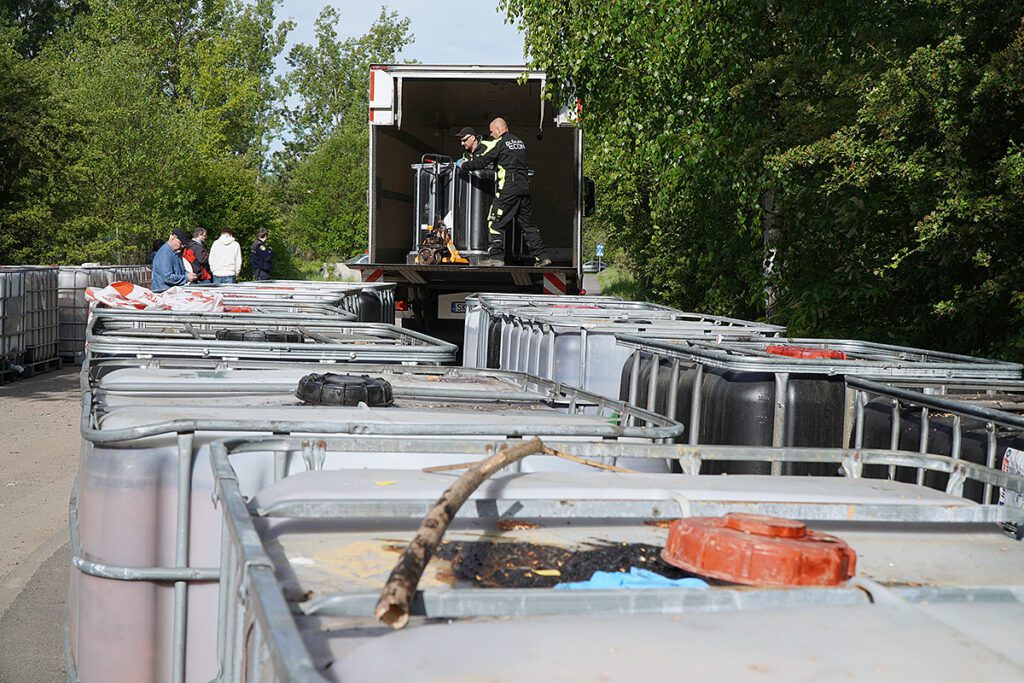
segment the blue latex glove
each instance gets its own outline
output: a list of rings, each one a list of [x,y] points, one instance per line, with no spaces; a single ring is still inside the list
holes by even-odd
[[[707,588],[708,584],[704,580],[697,578],[670,579],[654,572],[642,568],[632,567],[629,572],[595,572],[588,581],[556,584],[553,588],[563,590],[590,590],[631,589],[687,588]]]
[[[456,160],[455,164],[456,168],[457,168],[461,166],[465,160],[461,158],[457,160]]]

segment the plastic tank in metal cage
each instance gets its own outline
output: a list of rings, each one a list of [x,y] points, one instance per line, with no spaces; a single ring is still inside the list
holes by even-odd
[[[603,302],[622,301],[621,297],[613,296],[569,295],[556,297],[544,294],[480,293],[476,293],[466,297],[466,307],[463,350],[463,364],[468,367],[497,367],[498,351],[492,352],[494,365],[487,363],[492,337],[500,341],[500,316],[497,312],[501,306],[512,307],[522,306],[557,307],[572,304],[589,304]]]
[[[24,369],[24,359],[26,343],[26,321],[25,316],[27,283],[25,273],[17,269],[0,269],[0,383],[19,377]]]
[[[148,288],[151,283],[152,272],[150,267],[145,265],[124,265],[116,266],[85,265],[81,266],[60,266],[58,276],[58,295],[59,317],[58,354],[66,360],[81,362],[84,357],[84,349],[89,312],[89,303],[85,297],[85,287],[104,287],[116,281],[128,281]]]
[[[221,671],[227,679],[272,681],[483,680],[673,680],[682,661],[697,680],[756,681],[768,676],[839,683],[851,680],[898,681],[921,674],[928,680],[1016,680],[1024,675],[1024,664],[1011,634],[1024,614],[1016,595],[1024,583],[1024,545],[1005,538],[993,520],[1022,519],[1022,511],[975,504],[952,495],[912,485],[847,478],[654,475],[569,473],[497,474],[470,498],[424,572],[405,630],[394,631],[372,618],[387,575],[450,476],[413,470],[372,469],[355,472],[298,472],[253,493],[237,470],[241,455],[262,445],[259,441],[215,446],[212,455],[224,524],[218,639]],[[793,566],[801,563],[798,537],[813,530],[828,531],[830,549],[843,544],[856,558],[851,577],[826,588],[807,585],[762,586],[700,581],[666,561],[678,516],[689,522],[716,521],[739,510],[756,515],[750,522],[784,525],[788,536],[775,544],[767,531],[735,535],[754,538],[747,562],[724,562],[736,573],[751,565],[770,566],[783,545]],[[589,444],[579,454],[654,450],[666,447]],[[836,448],[806,455],[841,463],[845,456]],[[730,447],[707,447],[687,455],[714,457],[729,453]],[[326,452],[347,449],[339,440],[327,440]],[[978,476],[997,478],[1000,472],[979,470]],[[754,453],[771,461],[773,448]],[[785,509],[792,519],[771,519]],[[864,453],[869,462],[886,454]],[[1006,476],[1019,489],[1022,478]]]
[[[323,363],[388,362],[402,364],[442,364],[455,362],[457,348],[453,345],[417,332],[382,323],[357,323],[323,316],[317,317],[259,315],[247,320],[245,314],[195,314],[147,311],[139,313],[97,309],[87,329],[87,345],[89,357],[120,357],[124,358],[177,357],[313,361]]]
[[[359,321],[393,323],[395,319],[394,283],[351,283],[323,281],[267,280],[263,281],[251,281],[226,285],[202,285],[201,291],[215,291],[223,296],[226,303],[233,305],[240,303],[244,300],[272,302],[298,302],[327,304],[345,309],[354,314]]]
[[[1021,364],[861,341],[804,339],[772,339],[756,341],[656,339],[624,334],[619,342],[633,355],[622,371],[620,394],[658,413],[681,417],[687,426],[689,443],[770,446],[804,446],[839,447],[849,442],[852,406],[848,405],[845,376],[873,379],[1020,379]],[[723,470],[731,472],[765,473],[765,463],[730,464]],[[811,468],[804,473],[833,474],[825,468]]]
[[[71,511],[73,568],[69,605],[72,658],[83,681],[131,680],[138,682],[173,680],[172,672],[181,672],[181,680],[209,682],[216,674],[216,583],[222,544],[208,451],[214,441],[251,436],[296,435],[308,445],[295,449],[269,446],[235,458],[242,488],[253,493],[276,480],[305,469],[344,470],[354,475],[371,466],[420,471],[425,466],[446,466],[482,458],[496,446],[539,434],[573,444],[670,441],[682,432],[682,425],[624,404],[515,373],[476,369],[353,364],[332,366],[192,359],[88,360],[83,369],[83,450]],[[335,386],[338,381],[308,378],[328,371],[344,374],[345,384],[388,385],[391,393],[378,400],[327,401],[311,382]],[[512,469],[521,471],[554,470],[590,471],[594,468],[561,457],[531,456]],[[665,458],[621,458],[596,456],[598,465],[667,473]],[[319,443],[332,434],[355,446],[349,453],[328,452]],[[400,493],[393,479],[380,478],[377,487]],[[376,445],[385,437],[402,446],[382,450]]]
[[[616,343],[617,336],[626,333],[657,337],[669,336],[716,340],[724,337],[759,338],[783,334],[784,328],[754,322],[687,312],[641,302],[613,301],[592,303],[569,303],[549,306],[497,307],[491,315],[498,320],[500,337],[488,334],[488,364],[493,363],[497,352],[497,366],[504,369],[528,372],[590,390],[608,397],[618,397],[621,372],[631,352]]]

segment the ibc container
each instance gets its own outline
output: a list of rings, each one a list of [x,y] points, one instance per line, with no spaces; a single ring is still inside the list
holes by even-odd
[[[851,420],[847,404],[844,377],[921,380],[931,378],[1020,379],[1020,364],[917,349],[850,340],[777,339],[762,341],[724,340],[717,344],[698,340],[664,339],[625,335],[618,339],[633,355],[622,371],[620,394],[660,414],[685,417],[688,443],[727,444],[762,446],[818,446],[837,447],[849,442]],[[764,474],[765,463],[730,464],[723,471]],[[789,349],[805,349],[810,357],[798,358],[765,351],[770,346],[789,354]],[[824,475],[831,473],[820,469],[811,472]],[[813,357],[822,354],[840,357]]]
[[[784,333],[784,328],[728,318],[672,310],[629,308],[634,302],[610,302],[589,306],[574,306],[537,312],[523,308],[503,309],[500,314],[501,330],[499,349],[499,368],[527,372],[589,390],[607,397],[618,397],[621,372],[630,356],[630,350],[618,345],[616,339],[620,334],[634,334],[646,337],[671,337],[715,340],[724,337],[754,338],[776,336]]]
[[[638,321],[647,325],[655,325],[659,321],[683,321],[689,324],[721,327],[724,335],[734,331],[724,329],[734,327],[748,329],[755,326],[773,335],[784,333],[784,328],[721,317],[690,313],[664,306],[637,301],[559,301],[565,297],[553,297],[551,301],[535,300],[519,304],[499,300],[491,301],[488,296],[479,303],[491,321],[484,338],[477,339],[476,364],[486,363],[487,367],[501,367],[510,354],[517,354],[519,336],[524,333],[523,320],[539,316],[557,317],[561,322],[570,321],[565,327],[571,327],[571,320],[578,320],[581,325],[593,323],[590,319],[621,322]],[[526,324],[530,331],[535,330],[532,325]]]
[[[932,453],[1000,469],[1007,449],[1024,450],[1024,383],[996,380],[985,382],[944,381],[911,383],[903,382],[887,385],[850,379],[849,385],[858,392],[858,409],[863,415],[863,428],[852,436],[852,446],[871,448],[894,448]],[[951,484],[949,475],[941,472],[919,471],[911,467],[884,467],[865,468],[864,476],[915,482],[941,490]],[[970,480],[964,487],[964,497],[980,502],[995,502],[1000,493],[996,488]]]
[[[487,350],[490,346],[491,335],[500,340],[500,315],[495,314],[496,306],[503,305],[511,307],[528,305],[541,306],[562,306],[568,304],[589,304],[613,301],[623,301],[619,296],[555,296],[543,294],[477,293],[466,297],[466,312],[463,343],[464,365],[468,367],[490,367],[497,368],[498,352],[494,351],[494,365],[488,363]]]
[[[144,265],[114,266],[84,265],[82,266],[60,266],[58,277],[59,329],[58,344],[59,355],[66,360],[80,362],[83,358],[89,312],[89,303],[85,296],[86,287],[103,287],[118,281],[128,281],[148,288],[151,284],[151,267]]]
[[[24,370],[26,343],[26,315],[25,317],[27,277],[24,271],[19,269],[1,269],[0,274],[0,382],[8,381],[19,376]]]
[[[350,283],[322,281],[269,280],[265,281],[252,281],[223,285],[201,285],[204,292],[212,288],[223,296],[228,303],[243,299],[267,301],[288,301],[314,303],[324,303],[341,307],[355,314],[360,322],[374,322],[393,323],[395,319],[394,283]]]
[[[129,265],[125,266],[111,266],[111,282],[124,281],[133,283],[149,289],[152,285],[152,268],[148,265]]]
[[[73,568],[70,601],[72,647],[82,681],[130,680],[140,682],[168,679],[174,667],[172,651],[175,612],[187,636],[186,681],[208,681],[215,676],[216,577],[221,545],[208,452],[213,441],[250,435],[298,435],[309,444],[296,450],[266,446],[236,459],[243,488],[253,492],[290,472],[308,469],[344,469],[355,472],[367,467],[414,469],[480,459],[492,446],[536,434],[556,436],[569,443],[632,441],[646,443],[674,439],[682,425],[624,404],[514,373],[457,368],[348,365],[331,369],[358,376],[383,377],[393,385],[395,404],[389,407],[304,405],[294,396],[300,378],[323,367],[250,361],[165,360],[89,360],[83,368],[83,445],[79,474],[71,507]],[[585,468],[577,463],[540,456],[522,461],[520,470]],[[667,471],[665,459],[618,460],[612,455],[601,462]],[[327,453],[317,443],[332,433],[355,446],[350,453]],[[373,445],[386,435],[408,446],[384,452]],[[173,579],[189,580],[186,603],[184,583],[175,591]],[[377,486],[390,489],[394,482],[379,478]],[[430,448],[417,450],[416,440],[425,441]],[[461,447],[448,447],[453,439],[463,439]]]
[[[165,309],[150,309],[144,310],[111,308],[101,304],[97,304],[97,309],[111,314],[128,316],[137,314],[146,315],[178,315],[195,316],[254,315],[275,316],[298,320],[308,319],[308,315],[317,318],[332,318],[342,321],[357,322],[357,316],[348,310],[329,304],[313,302],[299,302],[284,300],[274,300],[234,298],[224,306],[224,311],[214,312],[182,311],[169,311]]]
[[[140,313],[97,309],[87,329],[88,354],[92,357],[177,357],[313,361],[322,362],[378,362],[443,364],[454,362],[457,348],[453,345],[417,332],[381,323],[359,323],[325,317],[310,318],[267,315],[252,319],[236,314],[214,314],[196,315],[148,311]]]
[[[934,490],[906,484],[850,479],[620,475],[568,472],[495,475],[471,497],[444,538],[451,544],[427,565],[407,628],[396,633],[371,617],[389,570],[450,477],[414,471],[298,472],[255,492],[242,486],[237,457],[259,443],[216,445],[212,457],[224,525],[218,649],[224,678],[241,681],[368,681],[507,680],[512,681],[675,680],[682,660],[695,681],[755,681],[764,676],[764,661],[780,680],[848,681],[862,678],[898,681],[927,671],[925,680],[1015,680],[1024,673],[1014,638],[1004,638],[1024,616],[1024,606],[1014,596],[1024,585],[1024,545],[1007,540],[993,524],[970,523],[995,511]],[[551,586],[601,568],[616,573],[633,562],[658,573],[672,570],[657,557],[670,532],[657,520],[678,515],[715,517],[740,509],[765,516],[792,509],[813,529],[826,529],[857,552],[855,578],[827,589],[808,587],[761,588],[716,582],[705,587],[562,591]],[[589,448],[626,452],[634,446],[589,444]],[[814,454],[841,462],[842,452],[822,449]],[[836,636],[854,647],[833,648]],[[671,511],[677,501],[687,501],[683,511]],[[330,439],[326,450],[345,447]],[[576,509],[564,510],[570,496]]]

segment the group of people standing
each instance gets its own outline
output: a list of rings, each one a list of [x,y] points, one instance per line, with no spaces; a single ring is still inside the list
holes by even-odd
[[[190,238],[184,229],[176,229],[171,232],[166,242],[156,241],[149,260],[153,270],[152,291],[161,292],[175,286],[190,284],[224,284],[235,283],[242,267],[242,257],[241,248],[230,228],[222,228],[220,237],[207,249],[206,244],[208,233],[205,228],[198,227]],[[268,242],[270,232],[262,228],[250,249],[250,260],[253,280],[269,280],[272,266],[273,251]]]

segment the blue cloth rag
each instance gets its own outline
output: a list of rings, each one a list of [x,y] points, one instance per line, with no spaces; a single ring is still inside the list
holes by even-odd
[[[555,585],[554,589],[571,590],[601,590],[626,588],[631,589],[650,589],[679,587],[684,588],[708,588],[708,583],[698,578],[691,578],[671,579],[646,569],[633,567],[627,572],[607,572],[601,571],[595,572],[589,580],[580,582],[562,583]]]

